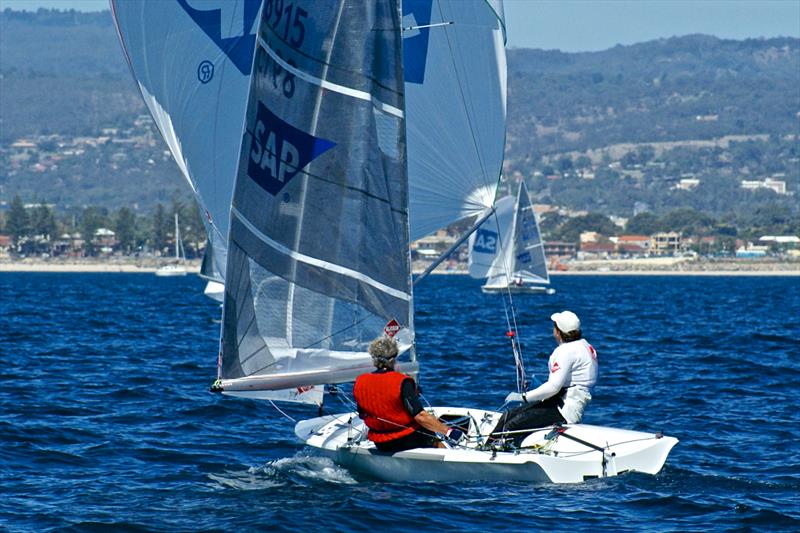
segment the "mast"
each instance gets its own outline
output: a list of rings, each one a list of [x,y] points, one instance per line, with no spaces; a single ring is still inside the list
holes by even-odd
[[[175,220],[175,230],[174,234],[175,238],[175,256],[176,262],[180,262],[179,248],[180,244],[180,234],[178,216],[177,211],[174,216]]]

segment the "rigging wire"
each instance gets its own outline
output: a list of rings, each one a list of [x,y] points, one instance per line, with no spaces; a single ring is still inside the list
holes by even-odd
[[[297,420],[292,417],[279,408],[274,402],[273,400],[268,400],[269,402],[272,406],[274,408],[281,414],[285,417],[292,421],[292,422],[297,423]]]
[[[522,350],[517,333],[517,328],[516,311],[510,289],[510,280],[511,276],[510,267],[507,260],[505,245],[499,223],[499,217],[495,214],[494,218],[497,230],[498,242],[502,259],[504,271],[507,283],[505,296],[508,298],[508,305],[505,298],[503,300],[504,311],[508,332],[507,334],[511,342],[515,362],[517,389],[519,393],[524,393],[527,387]],[[515,214],[512,224],[517,220]]]

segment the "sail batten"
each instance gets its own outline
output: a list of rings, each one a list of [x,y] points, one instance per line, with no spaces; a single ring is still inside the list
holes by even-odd
[[[404,115],[403,110],[376,99],[371,93],[367,92],[334,83],[322,78],[318,78],[302,71],[294,67],[285,61],[271,48],[267,44],[262,38],[258,38],[258,43],[269,55],[275,62],[288,72],[308,82],[316,85],[321,88],[370,102],[374,104],[376,108],[389,114],[402,119]]]
[[[275,241],[260,231],[252,224],[233,206],[232,213],[251,233],[276,252],[288,256],[292,259],[330,272],[356,279],[369,285],[393,297],[405,300],[410,301],[411,295],[405,292],[396,290],[358,271],[299,253]]]

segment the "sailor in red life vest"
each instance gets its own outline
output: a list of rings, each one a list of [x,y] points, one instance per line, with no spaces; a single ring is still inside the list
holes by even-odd
[[[368,349],[377,371],[367,374],[363,374],[356,379],[353,391],[358,407],[359,415],[369,429],[368,438],[375,443],[378,450],[392,453],[415,448],[441,447],[441,435],[452,441],[459,441],[463,435],[460,430],[450,428],[422,408],[415,381],[410,377],[394,370],[398,349],[396,342],[387,336],[373,340]]]
[[[544,427],[554,424],[580,422],[584,411],[592,397],[591,392],[597,380],[598,372],[597,352],[587,341],[582,339],[580,320],[572,311],[564,311],[550,316],[553,323],[553,335],[559,345],[549,357],[549,380],[537,388],[524,394],[512,393],[506,397],[506,402],[520,401],[525,403],[521,406],[510,410],[503,415],[492,432],[491,442],[500,437],[497,433]],[[529,432],[510,433],[509,437],[518,446]]]

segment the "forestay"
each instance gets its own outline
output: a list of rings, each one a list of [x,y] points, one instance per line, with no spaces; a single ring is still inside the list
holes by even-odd
[[[415,240],[461,219],[478,213],[492,205],[503,162],[506,125],[506,80],[505,33],[502,4],[499,0],[403,0],[404,54],[409,173],[411,239]]]
[[[228,229],[228,214],[241,143],[244,113],[247,101],[255,40],[255,31],[261,0],[175,0],[165,1],[129,0],[111,0],[111,8],[125,55],[146,104],[181,171],[190,184],[205,215],[204,223],[214,250],[212,268],[206,269],[221,281],[224,277]]]
[[[348,381],[373,368],[366,347],[392,317],[403,327],[401,347],[407,350],[413,340],[411,276],[408,248],[408,199],[399,7],[394,0],[321,2],[307,0],[284,4],[266,2],[261,17],[243,141],[232,206],[223,321],[221,385],[226,392],[279,389]]]

